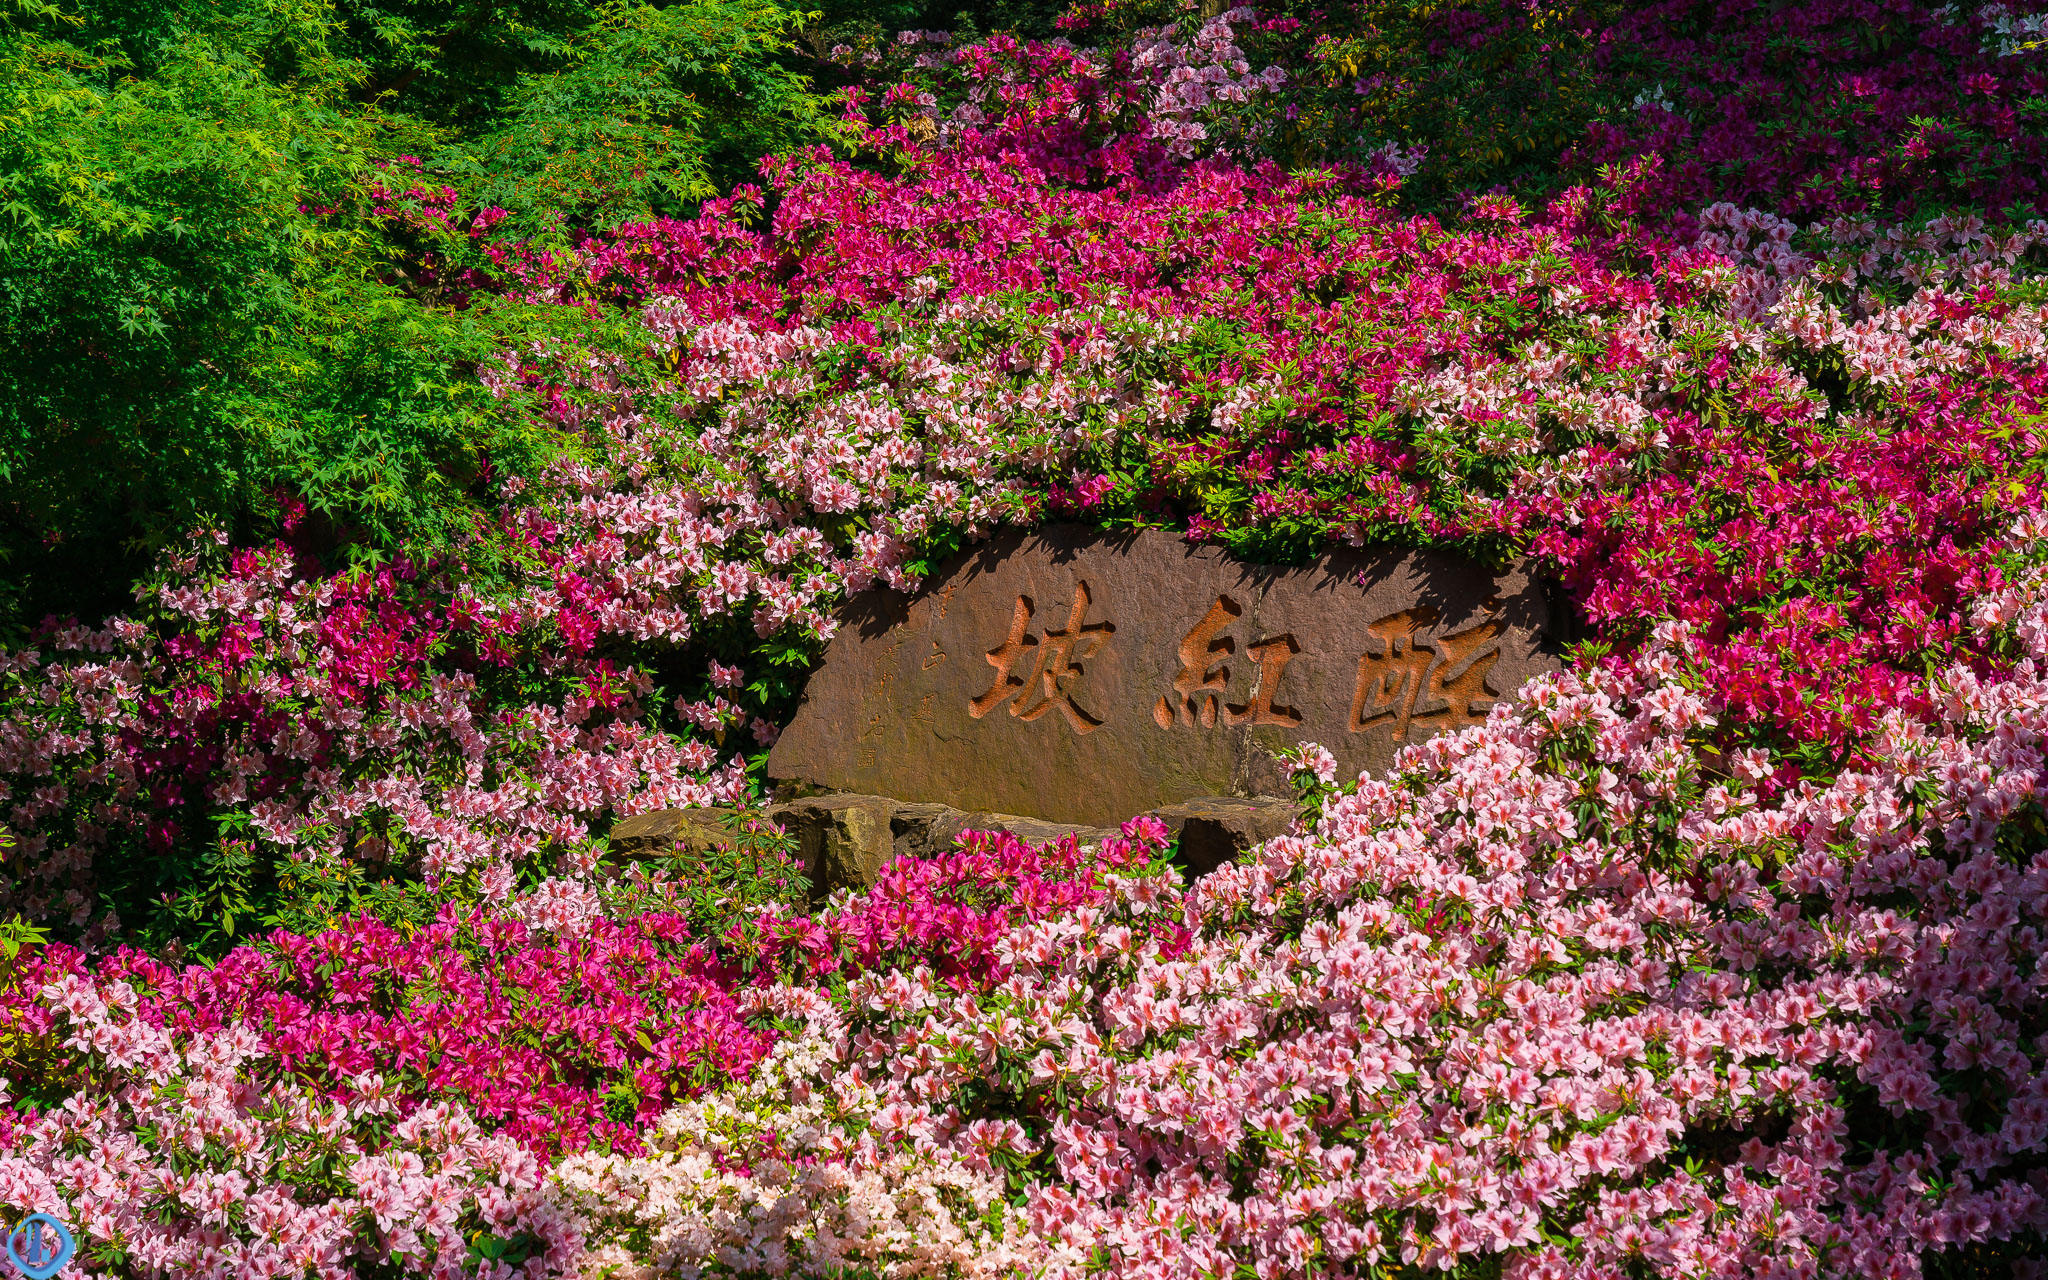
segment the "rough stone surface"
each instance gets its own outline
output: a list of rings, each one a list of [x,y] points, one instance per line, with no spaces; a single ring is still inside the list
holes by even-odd
[[[969,830],[1007,830],[1029,843],[1040,844],[1071,835],[1085,846],[1119,834],[1118,828],[1083,826],[1002,813],[967,812],[934,802],[901,802],[880,795],[836,794],[773,805],[766,814],[798,842],[799,860],[820,899],[837,888],[868,889],[892,857],[937,857],[954,851],[961,834]],[[1179,841],[1179,862],[1192,875],[1204,874],[1246,849],[1290,830],[1298,811],[1294,802],[1260,797],[1203,797],[1151,811]],[[661,810],[620,820],[609,833],[612,850],[626,857],[645,857],[667,852],[707,853],[737,848],[742,840],[726,825],[737,817],[729,808]]]
[[[701,807],[697,808],[660,810],[625,818],[614,824],[609,833],[609,844],[614,853],[627,857],[644,857],[673,852],[698,854],[737,848],[742,841],[728,826],[736,812],[727,808]]]
[[[1022,816],[984,812],[968,813],[937,803],[900,804],[891,823],[896,836],[895,851],[898,856],[933,857],[953,852],[962,833],[969,830],[1008,830],[1029,843],[1042,843],[1072,834],[1083,844],[1094,843],[1116,834],[1116,830],[1050,822]]]
[[[950,839],[933,837],[935,829],[942,829],[951,819],[961,816],[958,811],[945,805],[933,803],[905,803],[897,806],[891,818],[894,853],[898,856],[927,857],[951,850]]]
[[[1151,811],[1179,840],[1177,861],[1190,876],[1200,876],[1233,859],[1243,851],[1292,829],[1300,809],[1294,802],[1262,797],[1204,797]]]
[[[1082,844],[1096,843],[1118,832],[1113,828],[1102,828],[1047,821],[1019,815],[988,812],[967,813],[955,811],[956,815],[935,824],[932,830],[932,847],[939,852],[951,851],[962,833],[969,830],[1009,831],[1028,844],[1041,844],[1072,835]]]
[[[895,854],[891,818],[898,802],[874,795],[831,795],[798,800],[769,808],[768,816],[783,826],[798,842],[798,858],[815,896],[822,898],[838,888],[863,888],[873,884],[881,869]]]
[[[1385,770],[1401,745],[1481,719],[1495,700],[1557,663],[1541,649],[1550,617],[1542,586],[1518,566],[1496,575],[1469,561],[1437,552],[1341,552],[1292,570],[1252,566],[1160,530],[1121,535],[1057,527],[1004,535],[942,566],[917,595],[872,591],[852,600],[797,713],[769,757],[771,779],[1095,827],[1196,797],[1281,792],[1272,750],[1310,739],[1330,748],[1346,771]]]

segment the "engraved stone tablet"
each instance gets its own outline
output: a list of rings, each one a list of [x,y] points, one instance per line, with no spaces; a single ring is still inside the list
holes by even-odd
[[[852,600],[796,715],[769,757],[771,779],[1097,826],[1198,796],[1285,792],[1271,749],[1313,739],[1332,750],[1344,771],[1386,770],[1400,746],[1482,719],[1495,701],[1557,662],[1538,648],[1550,619],[1542,587],[1518,567],[1498,575],[1452,554],[1406,551],[1336,552],[1303,569],[1254,566],[1162,531],[1120,535],[1060,526],[1003,535],[941,567],[916,596],[873,590]]]

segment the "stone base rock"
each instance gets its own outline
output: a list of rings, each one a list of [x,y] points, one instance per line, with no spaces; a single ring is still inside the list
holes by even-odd
[[[731,829],[738,812],[729,808],[700,807],[696,808],[659,810],[622,819],[613,825],[609,834],[610,849],[628,858],[648,857],[664,853],[703,853],[735,849],[741,844],[741,836]]]
[[[798,860],[819,902],[837,889],[863,890],[874,885],[883,867],[895,857],[935,857],[953,851],[966,830],[1009,831],[1028,843],[1041,844],[1071,835],[1085,846],[1119,834],[1116,828],[1082,826],[994,812],[967,812],[938,803],[907,803],[880,796],[835,793],[771,805],[766,814],[798,842]],[[1204,874],[1257,844],[1291,830],[1297,810],[1292,803],[1265,798],[1204,797],[1151,811],[1180,842],[1178,862],[1190,876]],[[728,827],[735,815],[730,809],[701,808],[659,811],[622,820],[611,829],[611,848],[631,858],[667,851],[709,852],[739,847],[740,838]]]
[[[884,865],[896,854],[891,819],[898,802],[883,797],[854,795],[833,795],[803,799],[771,807],[767,814],[798,840],[798,857],[815,899],[821,899],[837,888],[864,888],[874,883]]]
[[[1073,835],[1080,844],[1096,843],[1119,833],[1113,828],[1099,828],[1057,823],[1015,815],[986,812],[970,813],[937,804],[900,804],[892,826],[896,834],[895,853],[899,856],[934,857],[953,851],[961,835],[968,830],[1009,831],[1028,843],[1039,844]]]
[[[1295,803],[1263,797],[1205,797],[1150,811],[1179,839],[1177,862],[1190,877],[1203,875],[1236,858],[1241,852],[1291,831],[1300,810]]]
[[[843,794],[802,799],[772,806],[767,815],[785,827],[799,844],[799,858],[816,897],[821,899],[839,888],[864,889],[873,885],[885,863],[897,856],[930,857],[952,851],[962,833],[969,830],[1008,830],[1027,842],[1042,843],[1072,834],[1083,843],[1097,842],[1117,833],[1114,829],[1085,828],[1002,814],[964,812],[943,805],[904,803],[885,797]]]
[[[954,838],[962,828],[958,822],[967,816],[945,804],[914,802],[898,804],[891,818],[894,853],[904,856],[929,857],[950,849]]]

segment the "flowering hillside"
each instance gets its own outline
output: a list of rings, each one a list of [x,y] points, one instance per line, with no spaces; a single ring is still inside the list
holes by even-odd
[[[381,157],[350,195],[407,302],[494,340],[460,365],[466,405],[533,452],[485,449],[434,527],[388,541],[278,472],[262,510],[198,509],[113,616],[53,616],[0,657],[0,1205],[70,1223],[83,1276],[1463,1276],[1469,1278],[2034,1275],[2048,1255],[2048,269],[2040,174],[2043,16],[2007,7],[1729,4],[1707,25],[1672,5],[1163,12],[1112,3],[1065,10],[1060,39],[911,31],[818,39],[836,149],[782,139],[751,186],[625,222],[569,222],[480,202],[515,179],[418,156]],[[938,561],[998,529],[1052,520],[1177,531],[1261,562],[1389,543],[1529,561],[1568,596],[1579,642],[1478,726],[1407,748],[1390,775],[1343,779],[1318,747],[1299,753],[1297,829],[1194,881],[1151,818],[1098,845],[972,834],[951,854],[894,862],[871,889],[814,904],[784,837],[758,818],[726,854],[622,862],[604,840],[613,820],[669,806],[760,807],[759,767],[852,591],[911,591]],[[595,181],[578,152],[549,181]]]

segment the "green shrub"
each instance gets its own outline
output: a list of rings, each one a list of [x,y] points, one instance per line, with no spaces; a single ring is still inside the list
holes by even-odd
[[[15,638],[47,612],[95,617],[119,606],[154,548],[208,519],[244,538],[264,534],[279,502],[305,502],[336,559],[377,560],[404,542],[431,548],[474,519],[488,474],[527,472],[574,441],[479,386],[475,367],[495,352],[587,327],[587,318],[468,290],[449,266],[464,229],[393,221],[378,202],[380,165],[407,153],[426,156],[425,181],[458,181],[552,244],[583,227],[682,211],[745,172],[761,153],[828,136],[831,125],[805,81],[779,62],[796,15],[763,0],[715,0],[660,9],[638,4],[360,7],[320,0],[226,0],[222,4],[104,5],[83,16],[36,4],[0,19],[0,323],[10,338],[0,357],[0,636]]]

